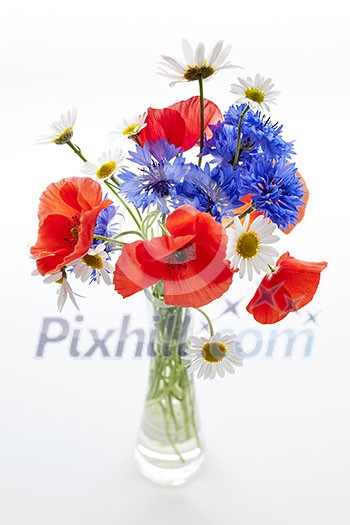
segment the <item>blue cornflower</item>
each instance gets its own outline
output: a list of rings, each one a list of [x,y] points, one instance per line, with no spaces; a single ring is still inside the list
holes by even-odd
[[[123,181],[120,186],[121,193],[130,201],[143,211],[151,204],[158,206],[162,213],[169,213],[168,203],[174,195],[174,184],[175,180],[179,180],[183,173],[185,160],[180,152],[181,148],[177,148],[173,145],[171,145],[164,139],[159,138],[156,143],[145,144],[143,147],[136,145],[136,152],[130,152],[130,160],[140,165],[139,172],[136,174],[128,170],[124,170],[119,174],[119,178]]]
[[[239,200],[240,192],[240,178],[235,174],[230,166],[226,166],[222,168],[216,167],[211,171],[209,163],[206,163],[203,170],[198,165],[190,164],[186,173],[185,179],[176,184],[177,205],[190,204],[200,211],[210,213],[220,223],[225,216],[231,216],[234,208],[240,207],[243,203]]]
[[[226,164],[219,167],[214,168],[211,173],[212,178],[219,183],[221,187],[229,199],[230,205],[233,209],[240,207],[244,204],[241,199],[245,194],[244,190],[242,186],[242,181],[241,176],[242,172],[241,168],[233,169],[230,164]]]
[[[217,165],[232,164],[236,154],[237,142],[237,126],[220,120],[216,125],[210,126],[213,136],[205,141],[201,156],[209,154],[214,158],[211,162]],[[237,165],[241,167],[249,166],[258,150],[249,140],[242,140],[240,146],[240,151]]]
[[[259,151],[263,152],[266,158],[277,160],[282,157],[289,159],[294,152],[292,142],[286,142],[281,136],[283,125],[272,124],[270,118],[261,115],[260,111],[253,112],[250,108],[242,120],[241,130],[242,136],[242,149],[247,148],[254,145]],[[232,105],[224,115],[224,122],[232,126],[237,129],[239,118],[246,105]]]
[[[212,138],[205,140],[201,156],[209,154],[214,158],[215,164],[230,163],[235,156],[237,141],[237,130],[235,126],[219,121],[216,125],[210,126],[212,133]]]
[[[267,159],[262,156],[252,165],[250,172],[243,172],[242,179],[243,190],[252,195],[251,198],[254,206],[257,210],[261,211],[283,230],[296,223],[298,218],[298,207],[303,205],[302,199],[304,192],[300,178],[296,175],[297,169],[294,164],[288,164],[282,159],[277,162]]]
[[[152,142],[146,143],[142,148],[140,145],[136,145],[136,151],[129,151],[130,156],[130,160],[142,166],[149,166],[154,162],[154,158],[159,164],[163,161],[169,161],[176,156],[180,152],[181,148],[176,148],[173,144],[169,144],[167,140],[162,138],[158,138],[156,143]]]
[[[123,218],[122,213],[118,212],[119,208],[112,204],[111,204],[100,212],[100,214],[98,215],[95,227],[94,234],[99,235],[110,238],[116,235],[120,229],[121,222]],[[93,249],[104,240],[95,239],[92,245]],[[106,252],[110,251],[115,245],[114,243],[109,243],[106,247]]]

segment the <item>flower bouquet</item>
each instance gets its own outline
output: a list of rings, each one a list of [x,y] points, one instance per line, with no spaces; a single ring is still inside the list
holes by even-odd
[[[303,217],[308,199],[308,189],[292,158],[295,146],[283,138],[282,125],[274,124],[267,115],[278,94],[270,80],[258,74],[253,78],[238,78],[238,83],[231,84],[231,92],[238,97],[223,114],[217,105],[204,97],[204,83],[223,69],[237,68],[226,61],[231,48],[219,40],[207,57],[202,42],[193,50],[187,40],[182,41],[185,62],[163,55],[159,74],[171,78],[170,87],[179,82],[198,82],[199,94],[161,109],[150,108],[122,122],[110,138],[122,140],[117,147],[102,154],[95,163],[88,161],[79,146],[72,142],[77,110],[70,111],[52,124],[52,134],[40,138],[39,142],[66,145],[81,159],[83,176],[72,176],[50,184],[40,197],[38,238],[31,250],[39,274],[47,281],[58,285],[58,307],[61,311],[68,298],[78,309],[77,296],[70,285],[73,279],[111,285],[124,299],[143,290],[152,312],[152,354],[147,395],[135,455],[138,466],[145,476],[162,483],[179,484],[190,478],[199,468],[204,458],[194,393],[193,376],[206,379],[233,373],[243,362],[237,335],[217,333],[204,306],[224,295],[236,278],[252,280],[254,274],[262,274],[262,280],[246,308],[258,323],[275,323],[309,303],[316,292],[325,262],[304,262],[277,250],[279,235],[289,234]],[[208,337],[193,336],[191,319],[194,309],[202,315],[208,328]],[[122,218],[131,226],[126,229],[121,227]]]

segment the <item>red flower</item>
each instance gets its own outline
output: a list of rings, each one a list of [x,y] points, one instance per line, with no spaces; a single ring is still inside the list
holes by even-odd
[[[159,137],[166,139],[169,143],[181,148],[186,151],[193,147],[200,139],[200,100],[197,95],[187,100],[176,103],[164,109],[160,109],[148,108],[148,111],[146,120],[147,126],[141,130],[138,136],[138,140],[142,146],[147,142],[156,142]],[[211,136],[209,124],[216,124],[222,117],[221,111],[214,103],[208,100],[204,100],[204,125],[207,136]]]
[[[221,296],[229,287],[232,281],[233,272],[225,258],[227,241],[227,236],[223,227],[208,214],[186,205],[178,208],[167,217],[166,226],[170,234],[155,238],[150,241],[137,241],[125,246],[117,262],[114,277],[115,288],[123,297],[127,297],[156,283],[164,279],[164,301],[169,304],[187,307],[200,307]]]
[[[74,178],[61,179],[58,183],[52,183],[43,193],[40,199],[38,216],[39,220],[39,227],[37,243],[31,248],[31,253],[36,259],[37,267],[40,274],[44,275],[58,271],[73,260],[86,254],[92,244],[95,225],[99,212],[113,202],[108,199],[102,200],[102,192],[99,183],[89,178]]]
[[[327,266],[326,262],[317,263],[300,261],[290,256],[288,252],[280,257],[277,263],[275,271],[265,276],[259,286],[254,296],[247,306],[247,311],[254,316],[255,320],[263,324],[273,324],[283,319],[289,313],[300,309],[311,301],[317,289],[320,279],[320,272]]]

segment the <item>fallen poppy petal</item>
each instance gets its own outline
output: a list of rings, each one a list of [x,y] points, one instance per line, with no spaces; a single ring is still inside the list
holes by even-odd
[[[321,271],[327,266],[327,262],[322,262],[318,263],[301,261],[290,256],[288,252],[280,257],[276,265],[276,270],[264,277],[259,286],[255,294],[247,306],[247,311],[253,315],[255,320],[263,324],[273,324],[285,318],[289,313],[300,309],[311,301],[319,285]]]

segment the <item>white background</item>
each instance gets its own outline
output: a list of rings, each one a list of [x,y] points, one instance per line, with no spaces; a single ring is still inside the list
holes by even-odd
[[[1,258],[0,421],[0,522],[6,525],[77,525],[154,523],[266,525],[345,525],[349,523],[349,379],[350,351],[349,339],[348,270],[349,221],[347,214],[349,187],[349,58],[348,19],[343,1],[245,2],[135,2],[115,1],[83,2],[13,1],[2,7],[0,44],[1,66]],[[131,458],[146,386],[148,359],[133,359],[132,340],[123,360],[103,359],[98,353],[88,360],[69,358],[69,339],[48,347],[43,359],[34,359],[43,317],[57,316],[55,289],[30,276],[32,268],[28,247],[35,242],[37,202],[42,190],[52,181],[79,174],[81,163],[66,146],[33,146],[36,136],[48,130],[50,122],[73,105],[79,110],[74,139],[92,161],[108,146],[107,135],[122,118],[149,106],[162,107],[197,94],[194,83],[168,88],[168,80],[155,74],[160,53],[181,58],[181,40],[184,36],[194,44],[203,39],[209,49],[219,38],[233,46],[229,60],[245,68],[243,75],[259,73],[273,78],[281,95],[271,117],[283,123],[287,140],[296,139],[297,163],[308,184],[311,195],[306,218],[281,244],[300,260],[328,261],[316,299],[298,315],[290,316],[274,329],[313,329],[314,343],[310,357],[305,359],[301,348],[285,359],[282,345],[270,359],[265,356],[271,328],[262,329],[263,349],[233,376],[217,382],[197,382],[198,402],[207,449],[207,464],[198,478],[182,488],[157,487],[138,476]],[[122,314],[133,313],[133,328],[145,325],[143,295],[122,301],[111,288],[78,287],[82,316],[81,350],[89,348],[88,328],[119,330]],[[219,328],[260,329],[243,309],[258,284],[235,283],[228,296],[232,301],[244,298],[239,308],[240,320],[229,313],[218,321]],[[236,70],[222,72],[206,84],[205,95],[225,110],[234,101],[228,87],[236,80]],[[62,315],[72,330],[78,327],[75,308],[68,306]],[[225,310],[226,303],[220,299],[207,310],[215,316]],[[316,323],[307,323],[308,313],[319,313]]]

